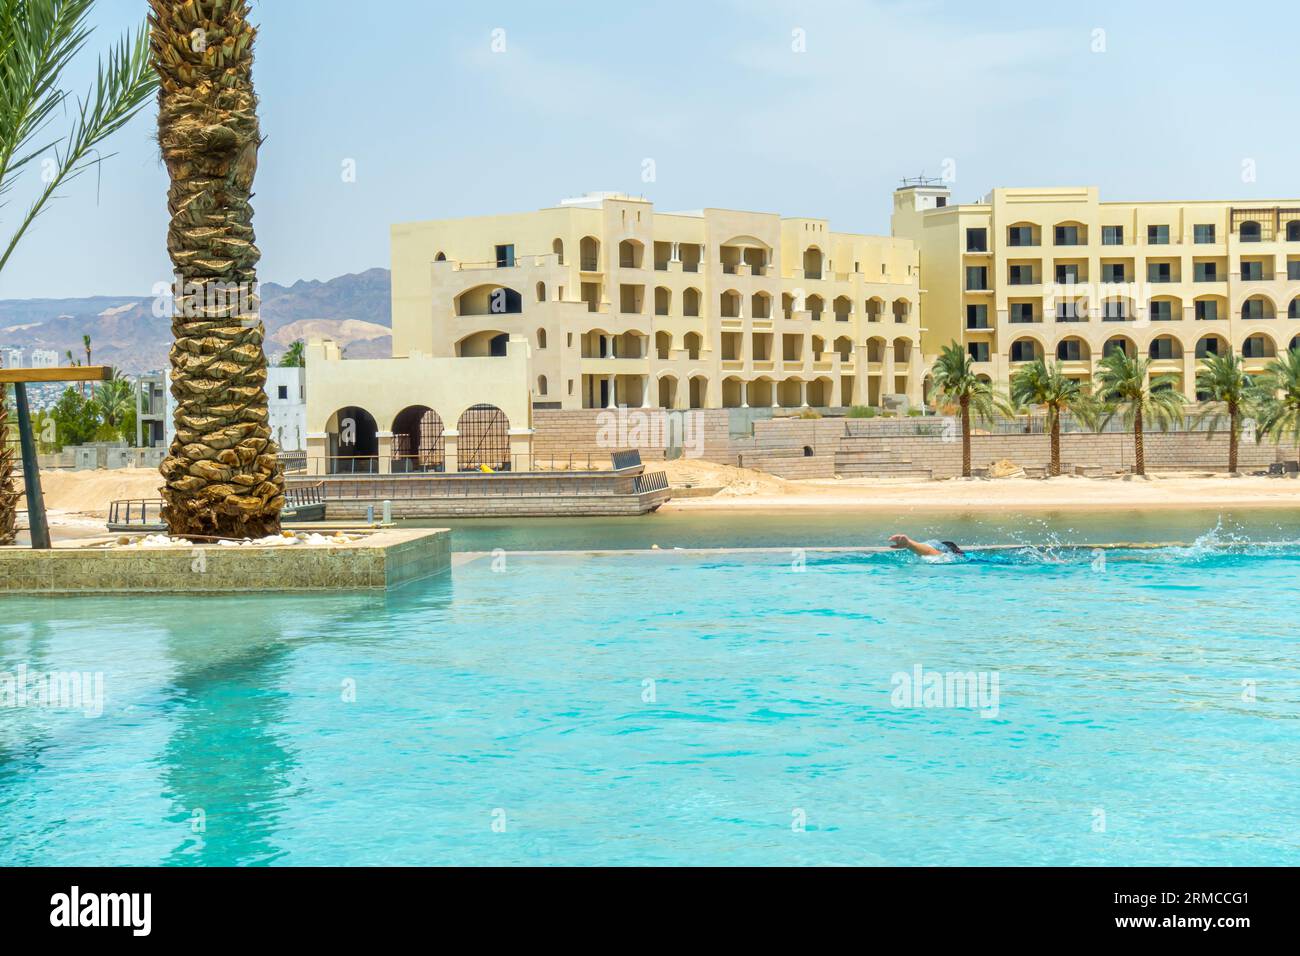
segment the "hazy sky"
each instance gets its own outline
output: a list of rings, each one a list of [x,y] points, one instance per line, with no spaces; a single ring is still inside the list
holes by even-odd
[[[900,177],[955,171],[955,200],[971,202],[996,185],[1097,184],[1104,199],[1300,197],[1296,64],[1286,45],[1300,24],[1296,3],[1124,2],[671,2],[455,3],[427,0],[264,0],[253,5],[260,28],[255,73],[264,136],[254,200],[263,279],[284,283],[389,265],[388,225],[397,221],[531,210],[588,190],[611,189],[646,195],[665,211],[713,206],[825,217],[839,230],[887,233],[891,191]],[[0,298],[146,293],[171,273],[164,246],[166,177],[153,140],[152,107],[110,142],[117,155],[73,184],[31,232],[0,278]],[[144,16],[145,0],[100,0],[91,50],[102,47]],[[5,236],[32,191],[18,188],[0,214]],[[74,90],[86,86],[94,56],[79,64]],[[355,182],[342,177],[347,160],[355,161]]]

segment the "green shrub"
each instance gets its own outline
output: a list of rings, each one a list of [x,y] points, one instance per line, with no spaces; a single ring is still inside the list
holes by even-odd
[[[909,409],[907,413],[908,417],[922,417],[923,413],[921,409],[913,408]]]
[[[857,405],[850,407],[845,417],[854,418],[868,419],[876,417],[877,411],[871,407]]]

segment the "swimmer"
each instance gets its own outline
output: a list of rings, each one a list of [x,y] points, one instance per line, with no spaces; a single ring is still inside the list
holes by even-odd
[[[950,554],[957,556],[964,556],[964,552],[956,543],[949,541],[940,542],[944,551],[925,543],[915,541],[904,534],[896,534],[889,537],[890,547],[894,549],[906,549],[921,557],[932,557]]]

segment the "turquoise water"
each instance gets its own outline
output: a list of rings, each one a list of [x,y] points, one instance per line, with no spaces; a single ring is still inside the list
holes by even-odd
[[[1075,511],[1001,512],[901,508],[891,514],[842,508],[779,512],[747,511],[728,512],[671,511],[636,517],[571,519],[567,518],[434,520],[407,523],[411,526],[449,527],[454,530],[453,548],[460,551],[648,549],[652,548],[821,547],[884,546],[889,535],[901,531],[920,539],[931,537],[976,544],[1015,543],[1039,546],[1121,542],[1190,542],[1216,525],[1228,534],[1256,541],[1300,541],[1300,504],[1294,509],[1224,510],[1220,509],[1124,510],[1088,513]]]
[[[934,565],[900,554],[739,553],[505,556],[462,561],[447,575],[388,594],[4,601],[0,606],[0,669],[103,671],[106,691],[102,717],[51,709],[0,708],[0,841],[7,864],[1300,864],[1300,765],[1295,761],[1300,699],[1294,623],[1300,549],[1199,548],[1109,553],[1103,567],[1090,551],[1014,552]],[[894,677],[915,670],[997,675],[997,706],[900,706]]]

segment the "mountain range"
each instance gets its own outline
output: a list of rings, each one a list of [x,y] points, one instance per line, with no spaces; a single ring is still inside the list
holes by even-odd
[[[53,349],[62,357],[70,349],[75,359],[84,361],[83,335],[91,335],[92,360],[131,375],[166,368],[172,335],[169,316],[156,317],[152,294],[141,296],[101,296],[61,299],[0,300],[0,349]],[[287,287],[270,281],[260,285],[261,315],[267,332],[266,351],[273,362],[294,340],[327,337],[336,340],[349,358],[377,358],[391,355],[391,309],[389,269],[373,268],[363,272],[340,276],[326,281],[300,280]]]

